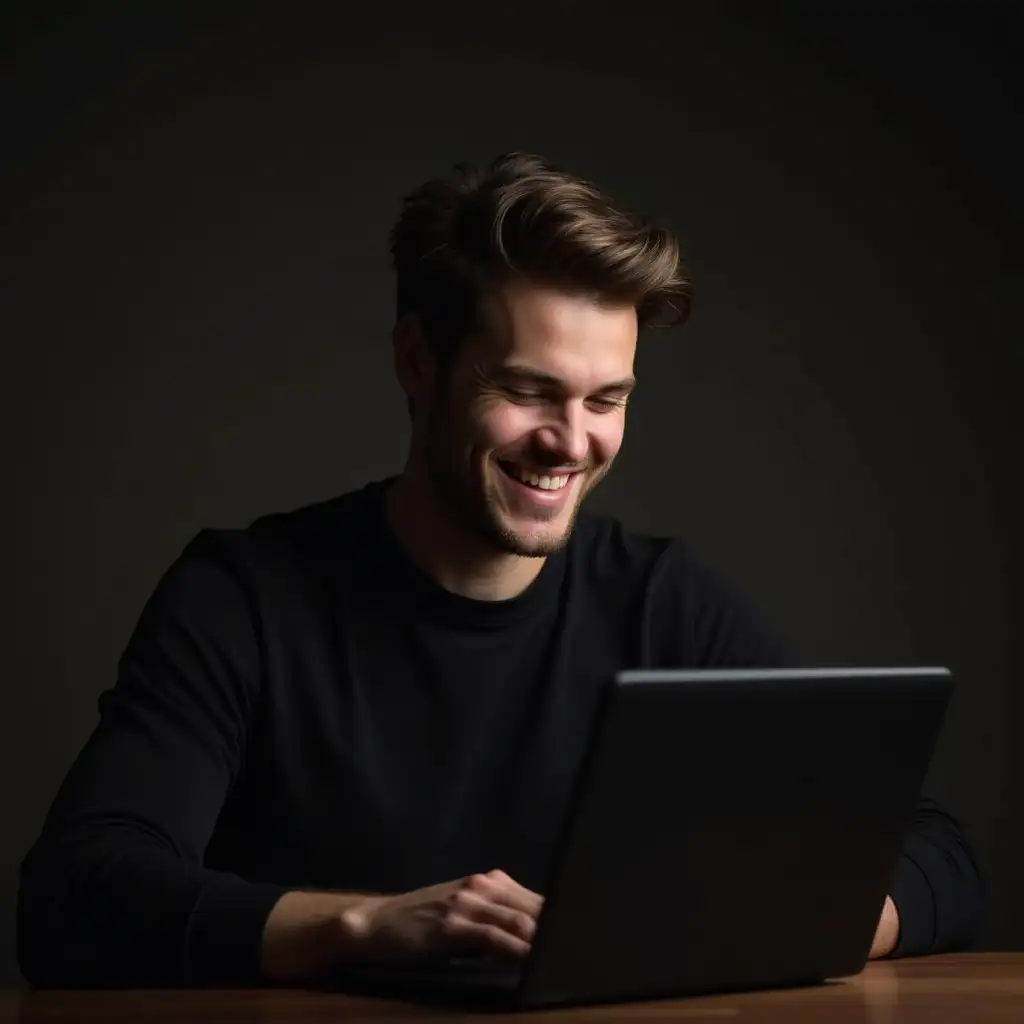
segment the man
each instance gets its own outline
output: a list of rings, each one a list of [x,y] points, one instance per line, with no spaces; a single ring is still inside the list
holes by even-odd
[[[548,861],[600,688],[616,668],[785,664],[791,658],[738,596],[675,540],[633,535],[613,521],[579,512],[582,501],[611,468],[622,441],[639,327],[685,320],[690,288],[673,236],[613,206],[597,189],[531,156],[510,153],[482,171],[464,167],[410,195],[391,239],[399,286],[393,362],[413,418],[407,465],[398,477],[296,512],[264,517],[245,530],[204,531],[158,584],[122,657],[117,684],[100,698],[100,723],[72,768],[22,869],[18,924],[19,957],[26,979],[43,987],[298,983],[349,960],[388,962],[480,953],[526,954],[539,913]],[[974,936],[981,901],[974,856],[956,820],[923,798],[876,934],[872,956],[954,949]]]

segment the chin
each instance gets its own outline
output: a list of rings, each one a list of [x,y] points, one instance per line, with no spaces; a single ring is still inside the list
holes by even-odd
[[[524,557],[544,557],[564,548],[568,541],[572,532],[574,515],[567,524],[557,522],[529,527],[503,517],[501,522],[496,523],[504,551]]]
[[[540,537],[517,537],[512,546],[516,555],[523,557],[539,558],[548,556],[564,548],[568,541],[568,535],[564,533],[556,536]]]
[[[569,503],[556,512],[553,508],[533,515],[509,508],[504,501],[501,488],[487,468],[482,474],[483,508],[486,535],[505,553],[526,557],[544,557],[565,547],[569,540],[584,496],[592,489],[595,479],[585,479],[569,485],[579,488],[579,492],[571,497]],[[504,473],[495,467],[492,473]]]

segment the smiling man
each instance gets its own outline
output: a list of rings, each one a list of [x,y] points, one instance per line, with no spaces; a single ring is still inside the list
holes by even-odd
[[[387,496],[395,525],[441,585],[452,591],[493,601],[520,593],[540,571],[544,558],[567,544],[583,500],[609,470],[623,440],[627,400],[634,386],[633,365],[639,327],[634,305],[590,293],[575,293],[514,278],[481,298],[478,323],[468,334],[458,356],[441,363],[416,313],[404,315],[395,331],[398,375],[423,428],[415,431],[408,465]]]
[[[580,506],[612,466],[622,443],[639,328],[685,321],[690,286],[673,236],[618,208],[594,186],[529,155],[509,154],[480,170],[464,166],[410,194],[391,238],[399,290],[393,361],[413,419],[409,454],[402,473],[317,505],[259,519],[247,529],[203,531],[167,572],[145,608],[120,663],[117,683],[100,698],[100,722],[59,791],[39,839],[22,864],[17,948],[26,979],[43,986],[232,985],[298,981],[345,962],[397,962],[478,954],[524,955],[530,949],[550,857],[601,688],[620,667],[784,666],[792,657],[742,599],[678,540],[639,535]],[[944,809],[923,796],[872,947],[872,956],[927,953],[964,946],[975,934],[980,906],[978,871],[961,826]]]

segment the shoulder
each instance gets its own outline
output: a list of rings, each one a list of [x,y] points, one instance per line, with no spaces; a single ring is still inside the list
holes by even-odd
[[[578,558],[585,560],[593,575],[619,580],[637,578],[659,590],[679,592],[687,591],[707,602],[727,599],[730,585],[703,561],[688,542],[678,537],[634,531],[615,517],[580,513],[574,537]]]
[[[674,550],[681,544],[677,539],[646,534],[631,530],[616,518],[582,511],[578,517],[572,540],[572,552],[577,562],[585,565],[589,575],[602,579],[646,578],[664,559],[675,557]]]
[[[762,609],[757,608],[740,586],[713,567],[683,538],[634,532],[613,517],[580,515],[577,561],[585,561],[587,582],[596,589],[634,594],[634,606],[642,607],[644,626],[652,645],[651,658],[667,667],[792,665],[795,656]]]
[[[372,482],[363,488],[290,510],[266,513],[242,528],[208,528],[195,535],[185,553],[198,557],[212,557],[227,561],[237,569],[264,570],[290,563],[322,567],[343,556],[346,549],[355,546],[369,523],[372,503],[380,485]]]
[[[263,605],[291,600],[329,580],[350,555],[347,549],[357,546],[374,483],[365,488],[291,510],[264,514],[244,527],[206,527],[193,536],[166,571],[155,596],[191,605],[243,603],[255,614]]]

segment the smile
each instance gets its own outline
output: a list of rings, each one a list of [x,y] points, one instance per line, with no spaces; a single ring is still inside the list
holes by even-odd
[[[556,491],[563,489],[571,479],[573,474],[546,475],[537,473],[510,463],[499,463],[500,468],[507,474],[522,483],[541,490]]]

